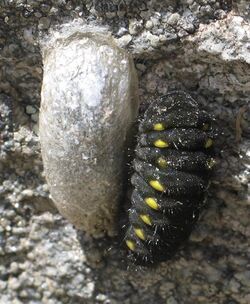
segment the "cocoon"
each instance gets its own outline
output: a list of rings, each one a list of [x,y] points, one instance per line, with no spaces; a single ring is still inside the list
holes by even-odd
[[[132,58],[126,51],[117,46],[111,35],[103,28],[75,23],[65,25],[53,32],[43,42],[42,46],[44,70],[41,98],[41,104],[39,124],[42,156],[44,164],[45,175],[50,189],[51,196],[60,213],[79,229],[83,229],[90,235],[97,237],[114,234],[117,210],[123,190],[125,144],[138,110],[137,78]]]

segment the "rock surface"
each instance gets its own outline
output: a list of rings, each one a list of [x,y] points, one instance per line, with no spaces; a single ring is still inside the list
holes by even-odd
[[[96,1],[84,0],[65,1],[43,0],[5,0],[0,3],[0,91],[1,117],[0,182],[1,208],[0,237],[0,303],[145,303],[216,303],[220,304],[237,303],[246,304],[250,302],[249,282],[249,221],[249,200],[248,196],[250,143],[249,112],[250,80],[250,38],[249,1],[211,0],[166,1],[148,0],[141,1],[121,0]],[[100,254],[87,237],[79,233],[57,213],[49,197],[48,187],[44,179],[37,132],[38,114],[42,76],[42,61],[38,41],[51,27],[78,18],[108,26],[118,43],[133,54],[139,78],[141,102],[148,101],[172,88],[183,89],[190,93],[216,117],[221,135],[217,143],[218,163],[211,185],[207,208],[189,242],[173,260],[158,265],[154,268],[146,269],[126,264],[125,254],[119,242],[110,241],[102,247],[108,249],[104,261],[95,267]],[[93,260],[92,267],[87,266],[86,258]],[[141,107],[142,111],[147,106],[146,102]]]

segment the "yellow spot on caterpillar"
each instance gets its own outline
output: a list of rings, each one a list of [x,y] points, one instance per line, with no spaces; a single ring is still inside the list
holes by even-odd
[[[151,180],[149,183],[151,187],[158,191],[163,192],[165,191],[165,187],[157,180]]]
[[[154,146],[160,148],[165,148],[169,146],[170,145],[166,142],[160,139],[159,139],[154,142]]]
[[[145,234],[143,230],[144,229],[138,228],[134,228],[134,231],[135,233],[140,239],[145,240],[146,239]]]
[[[151,226],[152,224],[152,222],[149,216],[150,215],[142,214],[141,213],[140,217],[142,221],[146,224]]]
[[[156,200],[157,199],[155,199],[151,197],[147,197],[146,199],[145,197],[145,203],[151,208],[155,210],[158,210],[159,208],[159,206]]]
[[[208,169],[212,169],[212,167],[216,164],[216,160],[213,158],[209,158],[211,159],[207,160],[207,165]]]
[[[160,131],[165,130],[165,126],[161,123],[156,123],[155,125],[154,123],[153,130],[158,131]]]
[[[207,123],[205,123],[202,128],[202,130],[206,131],[207,130],[209,129],[209,124]]]
[[[132,251],[136,250],[135,249],[135,242],[134,242],[130,240],[126,240],[126,244],[128,248]]]
[[[168,167],[167,166],[167,161],[163,158],[161,157],[157,159],[157,163],[159,167],[164,168]]]
[[[210,148],[211,147],[213,143],[212,139],[209,138],[206,142],[205,144],[205,148]]]

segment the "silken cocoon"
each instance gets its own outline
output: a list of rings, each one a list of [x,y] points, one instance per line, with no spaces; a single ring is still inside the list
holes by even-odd
[[[46,177],[52,198],[60,213],[78,228],[95,237],[114,234],[117,210],[123,189],[125,163],[124,158],[126,141],[138,111],[137,78],[132,58],[127,52],[116,45],[115,41],[107,31],[102,28],[74,23],[68,24],[55,31],[44,41],[42,46],[44,70],[41,98],[41,104],[39,124],[42,155]]]

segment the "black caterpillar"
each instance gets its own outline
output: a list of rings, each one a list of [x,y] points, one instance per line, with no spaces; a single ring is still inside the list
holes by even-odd
[[[162,261],[172,257],[178,248],[189,236],[198,219],[200,210],[204,203],[205,192],[208,186],[209,173],[216,161],[211,156],[215,132],[213,126],[213,121],[207,112],[200,109],[198,103],[185,93],[175,91],[161,97],[148,107],[139,126],[139,133],[137,146],[135,152],[136,156],[134,160],[133,165],[135,171],[130,180],[134,188],[131,199],[132,205],[129,211],[129,221],[130,225],[125,236],[125,242],[133,258],[138,262],[151,262]]]

